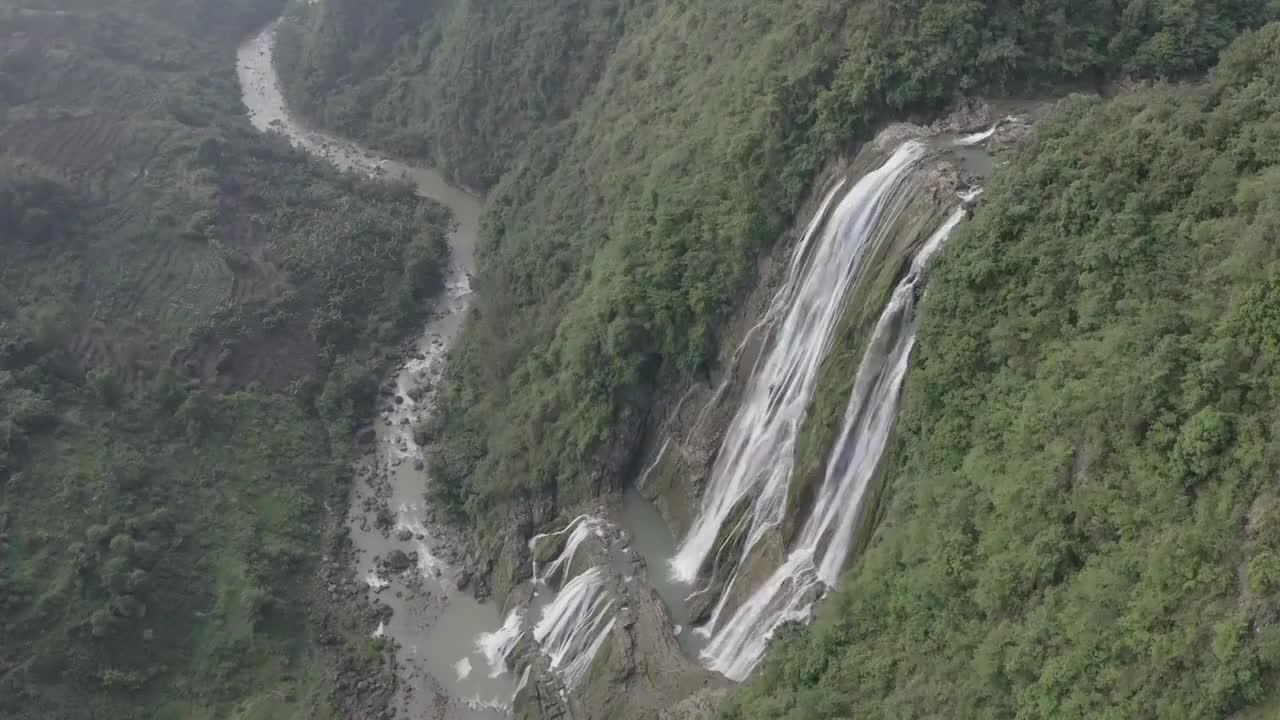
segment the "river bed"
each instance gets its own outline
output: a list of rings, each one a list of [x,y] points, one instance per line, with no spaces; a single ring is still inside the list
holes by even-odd
[[[451,208],[456,223],[449,239],[451,255],[445,288],[412,351],[385,387],[374,424],[374,450],[355,462],[348,520],[357,554],[356,572],[368,585],[375,602],[392,608],[391,618],[368,632],[399,642],[397,658],[401,689],[396,701],[398,717],[480,720],[504,718],[516,682],[508,673],[493,673],[475,640],[479,634],[501,625],[498,607],[476,601],[469,588],[459,589],[459,569],[448,560],[454,549],[424,501],[429,483],[421,450],[412,439],[412,426],[432,412],[435,392],[441,383],[448,350],[461,325],[470,297],[470,283],[482,201],[479,197],[448,183],[440,172],[393,161],[357,144],[307,127],[288,112],[272,60],[276,26],[275,22],[239,47],[237,65],[244,102],[253,125],[264,132],[278,132],[293,144],[331,162],[339,168],[378,177],[409,179],[419,193]],[[380,562],[397,550],[417,561],[398,574]],[[379,509],[386,518],[388,511],[394,525],[379,528]]]

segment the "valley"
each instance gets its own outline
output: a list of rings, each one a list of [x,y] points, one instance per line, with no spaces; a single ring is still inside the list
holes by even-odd
[[[1275,408],[1280,23],[1273,3],[1106,0],[1036,3],[553,0],[471,3],[448,0],[0,0],[0,718],[224,718],[736,720],[845,717],[1264,719],[1280,708],[1280,514]]]

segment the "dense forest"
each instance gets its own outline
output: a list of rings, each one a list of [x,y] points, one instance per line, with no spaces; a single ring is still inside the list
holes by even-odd
[[[236,43],[282,9],[270,1],[31,0],[0,4],[0,568],[0,716],[7,718],[265,718],[334,716],[333,656],[319,652],[317,640],[350,645],[346,658],[379,661],[364,628],[347,628],[312,603],[322,553],[335,553],[338,534],[326,539],[326,504],[344,505],[353,421],[367,417],[390,349],[417,323],[441,278],[449,216],[405,187],[343,176],[249,126],[240,102],[233,61]]]

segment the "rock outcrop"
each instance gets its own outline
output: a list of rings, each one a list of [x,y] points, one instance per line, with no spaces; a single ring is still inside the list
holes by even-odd
[[[628,546],[627,534],[608,522],[584,516],[561,532],[535,537],[530,553],[539,568],[538,593],[545,605],[548,596],[567,592],[572,581],[590,572],[593,583],[591,607],[608,607],[607,630],[600,642],[573,642],[572,647],[589,649],[582,672],[571,670],[580,655],[550,657],[552,649],[540,644],[538,620],[557,610],[558,595],[537,617],[527,618],[524,638],[516,644],[507,660],[512,670],[524,678],[514,701],[514,715],[525,720],[551,720],[562,717],[619,720],[653,718],[670,705],[673,698],[684,698],[700,691],[726,688],[729,681],[707,670],[681,650],[668,608],[649,583],[644,560]],[[533,599],[534,593],[531,582],[515,589],[511,600]],[[589,521],[591,529],[575,535],[571,529]],[[584,617],[579,619],[585,630],[591,626]]]

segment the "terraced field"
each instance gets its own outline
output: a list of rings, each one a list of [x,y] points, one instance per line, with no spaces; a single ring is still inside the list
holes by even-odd
[[[116,155],[116,149],[128,143],[131,134],[130,129],[124,118],[106,113],[92,113],[77,117],[31,120],[17,123],[0,134],[0,149],[9,153],[26,156],[75,177],[108,166]]]
[[[92,113],[79,116],[18,122],[0,134],[0,151],[20,162],[30,162],[67,180],[80,194],[89,228],[79,257],[51,254],[41,263],[44,274],[78,273],[71,314],[76,320],[71,347],[87,366],[111,367],[117,376],[130,383],[159,369],[172,349],[182,344],[197,325],[223,305],[236,302],[235,286],[254,284],[236,281],[237,275],[262,275],[264,270],[246,262],[237,273],[217,250],[213,217],[206,228],[191,220],[216,190],[169,160],[178,131],[158,124],[139,125],[112,113]],[[17,282],[32,281],[30,265]],[[176,213],[187,206],[193,210],[184,218]]]

